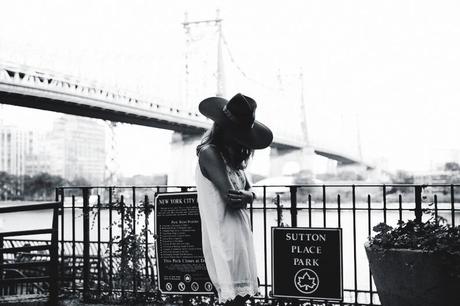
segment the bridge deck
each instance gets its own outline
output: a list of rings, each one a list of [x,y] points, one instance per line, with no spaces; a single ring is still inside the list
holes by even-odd
[[[0,63],[0,103],[51,111],[118,122],[140,125],[170,130],[189,135],[202,135],[211,125],[211,121],[196,112],[174,108],[154,101],[148,101],[110,90],[98,88],[93,84],[85,84],[67,76],[62,77],[38,72],[31,68],[17,67]],[[293,150],[302,148],[304,144],[301,137],[282,135],[274,131],[273,147],[285,150]],[[328,150],[314,150],[318,154],[336,160],[341,164],[362,163],[359,159],[347,156]]]

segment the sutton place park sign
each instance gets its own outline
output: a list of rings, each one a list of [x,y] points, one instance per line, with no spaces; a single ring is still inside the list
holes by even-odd
[[[342,251],[342,233],[340,228],[304,228],[272,227],[272,295],[276,297],[339,301],[343,300]]]

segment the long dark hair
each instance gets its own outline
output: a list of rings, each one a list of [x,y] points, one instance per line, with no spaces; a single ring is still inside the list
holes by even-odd
[[[197,156],[203,148],[207,145],[212,145],[216,146],[219,152],[221,152],[224,158],[227,162],[228,165],[234,169],[245,169],[247,166],[249,158],[254,154],[254,150],[245,147],[240,144],[227,133],[225,131],[222,127],[214,123],[212,127],[205,133],[200,143],[197,147],[196,152]]]

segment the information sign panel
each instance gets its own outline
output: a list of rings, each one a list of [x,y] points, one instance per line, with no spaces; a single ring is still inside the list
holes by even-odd
[[[165,294],[213,294],[213,286],[208,275],[202,250],[201,231],[201,222],[200,218],[196,192],[183,192],[179,193],[161,193],[156,196],[155,201],[155,226],[156,244],[157,262],[159,285],[160,291]]]

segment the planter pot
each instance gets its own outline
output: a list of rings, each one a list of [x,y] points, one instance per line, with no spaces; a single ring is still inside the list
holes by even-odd
[[[460,256],[448,255],[443,256],[419,250],[397,249],[388,249],[384,250],[376,247],[372,247],[366,242],[365,247],[371,270],[382,306],[460,306],[460,277],[459,272],[460,260]]]

